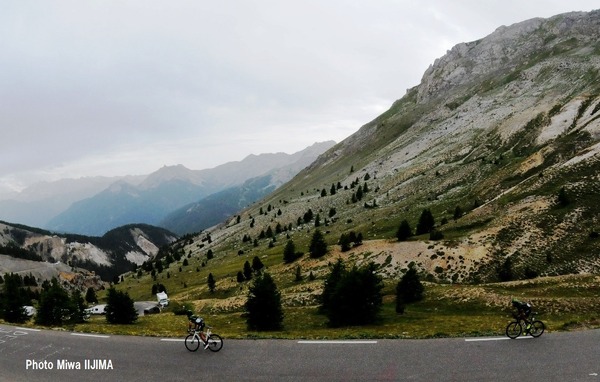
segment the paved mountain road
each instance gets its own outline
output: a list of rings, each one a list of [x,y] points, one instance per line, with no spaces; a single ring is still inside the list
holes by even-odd
[[[565,333],[546,333],[538,339],[506,340],[502,338],[409,340],[328,341],[258,340],[225,340],[223,349],[217,353],[201,349],[194,353],[186,351],[182,340],[145,337],[91,335],[49,330],[35,331],[0,324],[0,381],[193,381],[512,381],[600,381],[600,330]]]

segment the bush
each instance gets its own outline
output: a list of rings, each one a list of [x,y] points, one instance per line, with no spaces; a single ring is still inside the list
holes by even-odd
[[[174,302],[170,302],[169,307],[171,311],[172,311],[174,315],[188,315],[189,312],[193,312],[193,306],[189,303],[182,303],[175,301]]]

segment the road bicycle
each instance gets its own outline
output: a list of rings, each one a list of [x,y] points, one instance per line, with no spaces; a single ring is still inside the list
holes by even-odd
[[[207,326],[205,327],[207,328],[206,332],[196,329],[189,329],[189,335],[185,339],[185,345],[188,350],[192,352],[196,351],[200,348],[200,344],[204,344],[204,349],[208,349],[214,352],[218,352],[223,346],[223,341],[221,337],[217,334],[211,333],[211,327]]]
[[[520,316],[516,314],[512,314],[515,320],[509,323],[506,328],[506,334],[510,339],[515,339],[524,333],[526,335],[528,334],[536,338],[540,336],[544,333],[545,328],[545,324],[541,321],[534,317],[539,313],[531,313],[531,316],[529,320]]]

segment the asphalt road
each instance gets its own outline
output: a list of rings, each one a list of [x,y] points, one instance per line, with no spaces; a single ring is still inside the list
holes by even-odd
[[[450,381],[600,381],[600,330],[565,333],[545,333],[541,338],[513,340],[501,338],[409,340],[330,341],[323,342],[282,340],[224,340],[224,347],[218,354],[202,349],[192,353],[186,350],[182,339],[118,336],[92,336],[60,331],[35,331],[0,324],[0,381],[188,381]],[[65,369],[79,365],[82,369]],[[90,369],[94,365],[103,369]]]

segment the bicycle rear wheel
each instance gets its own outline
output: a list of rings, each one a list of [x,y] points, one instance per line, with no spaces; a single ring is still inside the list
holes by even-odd
[[[517,321],[512,321],[514,322],[510,322],[506,328],[506,334],[509,338],[514,339],[518,337],[522,333],[522,329],[521,324]]]
[[[529,330],[529,334],[536,338],[542,335],[545,329],[545,324],[541,321],[535,320],[537,321],[533,321]]]
[[[193,334],[189,334],[185,339],[185,345],[188,350],[192,352],[197,351],[200,345],[200,342],[198,338]]]
[[[219,335],[215,334],[211,334],[207,339],[208,343],[208,349],[209,349],[214,352],[218,352],[223,346],[223,341],[221,337]]]

